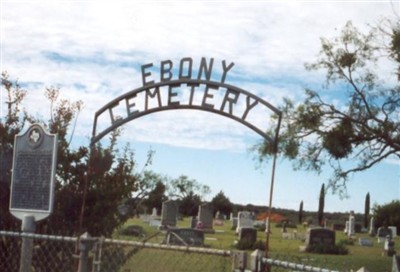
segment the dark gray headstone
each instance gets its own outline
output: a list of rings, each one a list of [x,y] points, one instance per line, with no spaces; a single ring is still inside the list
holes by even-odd
[[[176,229],[169,229],[166,236],[166,243],[169,245],[174,245],[195,246],[204,246],[204,231],[188,228],[178,228]]]
[[[196,216],[192,216],[191,218],[191,222],[190,226],[192,229],[196,228],[197,224],[198,221]]]
[[[313,245],[328,245],[332,246],[335,245],[335,232],[329,229],[321,228],[313,228],[308,230],[306,238],[306,246]]]
[[[239,218],[236,217],[232,218],[232,227],[231,228],[236,230],[238,223],[238,219]]]
[[[16,136],[15,140],[14,149],[13,167],[11,189],[10,211],[13,215],[22,220],[25,215],[29,214],[34,216],[36,220],[40,220],[48,216],[52,212],[54,192],[54,179],[56,164],[57,138],[56,135],[51,135],[45,132],[43,128],[38,124],[34,124],[22,135]]]
[[[213,229],[213,208],[211,203],[206,203],[199,206],[199,208],[198,221],[202,223],[203,229]]]
[[[172,200],[169,200],[162,203],[161,220],[161,225],[164,226],[175,227],[177,223],[178,207],[178,206],[176,202]]]
[[[389,228],[385,227],[382,227],[378,228],[377,232],[377,236],[381,238],[386,238],[388,235],[391,239],[392,237],[392,232]]]
[[[246,241],[245,242],[252,245],[256,242],[257,238],[257,230],[254,228],[241,228],[239,232],[239,241],[242,242]]]

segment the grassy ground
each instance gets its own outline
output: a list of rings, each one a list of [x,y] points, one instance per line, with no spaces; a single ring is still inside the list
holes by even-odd
[[[378,244],[376,238],[371,238],[366,234],[357,234],[357,238],[354,242],[354,245],[348,245],[349,254],[340,256],[336,255],[326,255],[305,253],[299,251],[299,247],[305,244],[303,241],[294,239],[282,239],[281,228],[276,228],[272,224],[269,249],[270,247],[269,257],[296,263],[304,263],[312,266],[343,271],[357,270],[364,266],[370,272],[380,272],[391,271],[392,263],[392,258],[384,256],[382,256],[383,248],[383,244]],[[231,222],[226,221],[224,226],[217,226],[213,228],[217,231],[213,234],[205,234],[205,244],[212,248],[234,250],[233,244],[236,238],[234,231],[230,229]],[[139,225],[143,227],[147,237],[154,235],[148,242],[158,243],[162,241],[165,235],[161,233],[156,235],[158,231],[152,227],[138,219],[131,219],[124,225]],[[358,244],[358,238],[362,237],[371,239],[374,243],[373,247],[363,247]],[[123,239],[131,239],[140,240],[146,238],[134,238],[122,235],[116,232],[114,238]],[[191,224],[188,218],[178,222],[178,227],[187,227]],[[347,239],[345,235],[341,232],[336,232],[336,242]],[[396,251],[400,253],[400,237],[395,238]],[[266,236],[264,232],[258,232],[258,239],[265,241]],[[302,226],[298,226],[297,233],[305,233],[306,231]],[[293,232],[293,229],[288,229],[289,232]],[[150,254],[163,254],[163,253],[152,253]],[[189,265],[194,261],[190,260]],[[205,263],[212,262],[206,260]]]

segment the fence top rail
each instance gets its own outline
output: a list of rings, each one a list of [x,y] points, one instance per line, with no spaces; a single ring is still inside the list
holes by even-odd
[[[194,253],[210,254],[214,255],[227,256],[231,256],[232,252],[229,250],[224,250],[209,248],[198,247],[182,246],[172,245],[160,244],[144,242],[124,240],[120,240],[104,238],[102,242],[105,243],[124,245],[136,246],[145,248],[162,249],[178,251],[182,251]]]
[[[0,236],[8,236],[12,237],[29,238],[36,239],[49,240],[64,241],[73,242],[77,242],[79,238],[75,237],[62,236],[50,235],[40,234],[21,232],[1,231],[0,232]]]
[[[180,251],[205,254],[224,256],[231,256],[232,252],[229,250],[225,250],[209,248],[198,247],[182,246],[161,244],[145,242],[125,240],[121,240],[105,238],[99,238],[93,237],[93,239],[101,243],[113,244],[122,245],[133,246],[145,248],[162,249],[167,250]],[[60,236],[52,235],[38,234],[32,233],[20,232],[4,231],[0,231],[0,236],[7,236],[12,237],[27,238],[47,240],[65,241],[72,242],[76,242],[80,239],[77,237]]]
[[[295,269],[299,271],[310,272],[341,272],[336,270],[332,270],[316,267],[310,266],[303,264],[294,263],[268,258],[262,258],[262,262],[268,264],[279,267]]]

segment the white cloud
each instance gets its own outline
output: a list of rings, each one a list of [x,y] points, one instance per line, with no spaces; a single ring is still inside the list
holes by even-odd
[[[353,20],[356,25],[362,28],[368,23],[374,23],[381,15],[391,15],[391,6],[387,3],[354,3],[240,2],[203,2],[199,1],[183,2],[96,2],[92,1],[64,2],[39,1],[35,2],[3,2],[2,35],[2,68],[23,82],[42,82],[44,86],[59,86],[63,97],[74,100],[81,99],[86,105],[80,117],[77,133],[87,138],[91,133],[91,124],[95,111],[114,98],[141,85],[140,65],[170,59],[177,63],[182,57],[191,57],[198,62],[201,57],[213,57],[217,61],[225,60],[235,62],[235,66],[229,74],[228,81],[240,88],[254,92],[274,105],[279,104],[283,96],[297,97],[307,82],[315,82],[315,74],[304,72],[303,63],[314,60],[319,50],[319,36],[334,36],[347,20]],[[214,146],[229,149],[246,146],[246,137],[252,137],[247,128],[208,114],[188,113],[174,113],[161,118],[157,116],[134,122],[137,128],[134,139],[144,141],[155,141],[176,145],[210,148]],[[26,106],[30,112],[46,116],[46,107],[37,107],[44,104],[41,90],[31,87]],[[3,91],[0,97],[6,97]]]

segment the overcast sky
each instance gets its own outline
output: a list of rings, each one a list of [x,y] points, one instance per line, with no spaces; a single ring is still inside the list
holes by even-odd
[[[375,24],[384,17],[392,17],[400,12],[400,3],[396,1],[360,2],[240,1],[13,1],[1,0],[1,71],[6,71],[29,91],[24,106],[29,112],[45,119],[49,119],[49,106],[43,95],[46,86],[60,87],[60,97],[84,102],[84,108],[78,119],[73,141],[74,145],[89,144],[95,112],[116,97],[142,86],[141,66],[153,62],[155,81],[161,61],[170,60],[176,68],[183,57],[193,58],[193,70],[197,71],[201,58],[214,59],[215,70],[221,70],[223,60],[234,65],[227,75],[226,83],[248,91],[276,106],[282,103],[283,96],[301,100],[305,88],[321,88],[324,77],[323,73],[305,71],[303,63],[315,61],[320,49],[320,37],[336,37],[349,19],[361,30],[367,30],[367,24]],[[175,177],[184,174],[211,187],[213,196],[221,190],[235,203],[265,205],[268,201],[271,165],[258,169],[248,149],[262,138],[242,124],[214,114],[196,111],[166,111],[143,117],[125,124],[120,144],[129,143],[136,151],[139,166],[144,163],[146,151],[151,148],[157,152],[151,170]],[[370,191],[372,203],[386,203],[400,196],[400,167],[398,161],[387,160],[370,171],[352,176],[348,191],[351,198],[343,200],[334,195],[327,195],[325,208],[329,211],[350,211],[363,212],[365,195]],[[322,183],[327,181],[331,173],[328,168],[321,176],[310,173],[293,171],[289,162],[280,158],[277,168],[273,206],[297,209],[302,199],[306,210],[317,210],[319,191]],[[5,91],[1,90],[0,117],[5,115]]]

